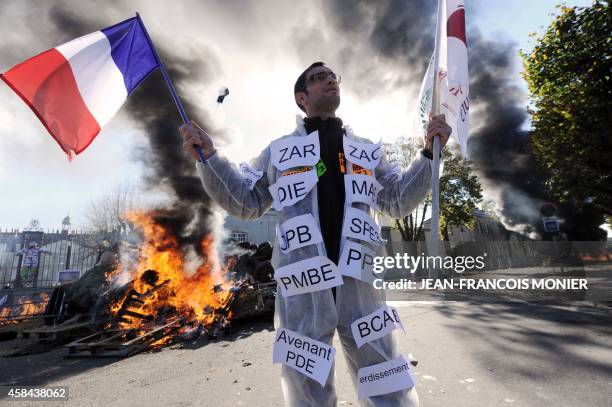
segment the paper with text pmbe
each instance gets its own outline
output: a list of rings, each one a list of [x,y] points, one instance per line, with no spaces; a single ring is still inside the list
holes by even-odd
[[[343,284],[342,277],[336,265],[325,256],[317,256],[308,259],[293,263],[275,270],[275,275],[274,277],[281,289],[282,296],[287,297],[295,295],[313,292],[341,285]]]
[[[351,325],[351,331],[358,348],[367,343],[385,336],[396,329],[401,329],[405,331],[395,307],[385,305],[372,313],[354,321]]]
[[[306,136],[297,136],[289,137],[275,141],[270,144],[271,157],[271,161],[278,170],[283,171],[289,168],[303,166],[314,166],[319,160],[320,155],[319,138],[318,131],[314,131]]]
[[[336,351],[335,348],[324,343],[302,335],[287,329],[278,329],[276,337],[273,352],[273,363],[282,363],[313,379],[324,386],[329,375]]]
[[[365,397],[386,394],[413,387],[416,382],[409,362],[402,356],[389,361],[366,367],[359,369],[358,374],[358,400]]]

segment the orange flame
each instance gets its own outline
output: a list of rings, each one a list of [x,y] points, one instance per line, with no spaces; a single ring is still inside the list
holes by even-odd
[[[16,303],[11,306],[7,306],[0,308],[0,324],[18,323],[27,318],[43,314],[46,308],[49,298],[48,293],[40,293],[36,296],[37,300],[31,295],[24,296],[23,295],[16,298]]]
[[[132,278],[132,288],[142,303],[130,303],[129,310],[154,319],[161,313],[167,312],[178,317],[184,317],[187,321],[207,327],[218,318],[229,318],[220,311],[230,297],[229,284],[224,281],[222,270],[211,261],[215,255],[212,237],[206,236],[200,241],[201,251],[206,259],[191,275],[187,271],[185,256],[172,232],[154,221],[153,213],[140,213],[130,214],[129,219],[142,230],[145,238],[140,249],[138,262],[134,270],[130,270]],[[112,315],[122,317],[119,328],[136,328],[140,330],[145,328],[148,320],[128,315],[119,315],[126,296],[112,305],[110,311]],[[121,264],[111,273],[111,278],[116,277],[122,270]],[[146,277],[147,270],[154,270],[154,281]]]

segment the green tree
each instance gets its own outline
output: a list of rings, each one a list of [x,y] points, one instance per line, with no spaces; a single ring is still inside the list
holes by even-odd
[[[407,216],[400,219],[396,219],[395,222],[396,226],[399,230],[403,240],[406,241],[416,241],[424,239],[423,227],[427,210],[431,204],[431,195],[429,194],[422,204],[418,205],[414,211]]]
[[[594,206],[607,215],[612,215],[612,144],[610,134],[612,126],[612,40],[612,15],[609,9],[609,2],[597,0],[591,7],[574,7],[558,6],[561,12],[539,38],[531,54],[521,53],[524,69],[523,76],[527,82],[530,93],[532,122],[531,141],[535,157],[548,173],[547,187],[558,203],[570,205],[580,211],[585,206]]]
[[[440,228],[444,239],[448,240],[451,226],[464,226],[470,228],[474,226],[475,220],[472,214],[482,200],[482,188],[476,176],[472,174],[471,162],[462,158],[459,154],[455,154],[447,147],[443,152],[444,167],[440,179]],[[431,194],[409,215],[400,219],[396,219],[395,223],[404,241],[415,241],[424,239],[423,226],[427,212],[431,205]],[[404,170],[407,166],[411,159],[422,147],[420,143],[407,144],[400,140],[393,144],[385,144],[385,151],[390,161],[398,163]]]
[[[495,200],[491,199],[492,198],[487,198],[482,201],[480,205],[480,210],[481,210],[487,214],[487,216],[497,221],[500,221],[499,217],[496,212],[495,208],[496,204]]]
[[[426,199],[420,204],[415,209],[412,213],[407,216],[400,219],[395,219],[395,224],[399,231],[404,241],[414,241],[423,240],[424,236],[423,231],[423,226],[427,210],[431,204],[431,198],[429,194]],[[403,170],[407,169],[416,154],[420,154],[419,151],[423,148],[423,143],[421,139],[401,139],[401,138],[392,143],[384,143],[384,149],[388,160],[397,164]]]
[[[452,226],[464,226],[472,229],[475,223],[473,212],[482,200],[482,188],[477,178],[472,172],[471,162],[465,159],[458,154],[453,154],[449,149],[445,149],[443,154],[444,164],[442,175],[440,178],[440,227],[444,240],[449,240],[449,233]]]

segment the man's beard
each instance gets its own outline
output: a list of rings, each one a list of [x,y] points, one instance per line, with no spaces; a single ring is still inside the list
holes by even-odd
[[[340,97],[339,93],[334,95],[323,95],[317,100],[315,105],[313,106],[317,111],[322,112],[334,113],[339,106],[340,102]]]

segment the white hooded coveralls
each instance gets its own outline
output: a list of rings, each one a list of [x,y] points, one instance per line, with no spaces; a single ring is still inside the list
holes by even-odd
[[[380,308],[385,302],[383,292],[360,280],[344,276],[342,285],[336,287],[336,302],[330,289],[283,297],[279,286],[277,292],[275,310],[275,329],[285,328],[311,338],[331,345],[333,336],[337,329],[353,382],[357,388],[357,371],[361,368],[390,360],[399,356],[395,335],[390,334],[357,348],[350,327],[352,322]],[[249,164],[254,171],[262,170],[263,174],[252,189],[234,164],[216,152],[204,163],[197,162],[196,166],[206,192],[225,210],[238,218],[252,220],[264,215],[273,204],[273,198],[268,188],[279,180],[285,171],[278,170],[272,163],[269,145]],[[407,170],[402,172],[388,162],[383,153],[379,163],[372,172],[383,188],[377,195],[377,203],[381,212],[388,216],[395,218],[406,216],[424,199],[430,188],[431,176],[431,161],[420,153]],[[325,386],[283,364],[282,369],[282,386],[286,404],[290,406],[335,406],[337,401],[334,389],[334,374],[330,373]],[[274,245],[272,265],[275,269],[316,256],[327,256],[323,242],[295,249],[287,253],[280,252],[278,235]],[[317,191],[316,185],[303,199],[278,211],[278,224],[300,215],[311,214],[319,226]],[[418,398],[415,388],[362,399],[360,404],[368,406],[418,406]],[[373,217],[374,211],[365,203],[350,203],[346,200],[345,209],[351,206],[367,212]],[[281,138],[307,136],[303,122],[300,118],[295,132]],[[369,140],[357,137],[346,127],[345,137],[363,143],[373,143]],[[385,256],[384,245],[374,248],[377,256]],[[345,242],[352,239],[342,235],[340,249],[341,254]],[[346,163],[347,174],[351,173],[351,166]]]

